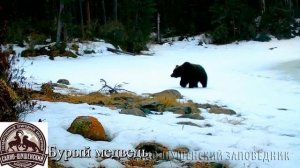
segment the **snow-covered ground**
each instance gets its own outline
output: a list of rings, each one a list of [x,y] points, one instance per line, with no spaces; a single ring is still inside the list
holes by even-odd
[[[124,88],[139,94],[157,92],[168,89],[175,89],[181,92],[186,100],[190,99],[198,103],[209,103],[227,106],[237,112],[237,116],[211,114],[202,109],[202,115],[206,120],[196,120],[177,118],[176,114],[166,112],[162,115],[149,115],[145,118],[120,114],[115,110],[104,107],[79,104],[40,102],[47,107],[40,111],[27,115],[26,121],[36,121],[41,118],[48,122],[49,128],[49,146],[55,146],[59,149],[83,149],[87,146],[93,149],[132,149],[141,142],[155,141],[162,144],[171,149],[178,147],[188,147],[191,152],[221,152],[223,161],[227,162],[232,167],[298,167],[300,163],[300,129],[299,125],[300,113],[300,82],[299,77],[300,67],[300,37],[288,40],[273,40],[269,42],[242,42],[219,46],[211,45],[198,46],[197,37],[195,40],[176,42],[172,44],[152,45],[149,52],[155,54],[151,56],[144,56],[117,55],[106,51],[105,47],[111,45],[100,42],[83,44],[83,47],[96,50],[96,54],[83,55],[77,58],[55,58],[55,62],[41,56],[35,58],[21,59],[20,63],[25,69],[28,80],[40,84],[50,81],[55,82],[59,79],[64,78],[68,79],[72,86],[85,93],[101,89],[100,77],[104,79],[111,85],[118,83],[127,82]],[[112,142],[95,142],[85,139],[81,136],[68,133],[67,129],[73,120],[80,115],[91,115],[97,118],[103,125]],[[185,61],[200,64],[205,68],[208,75],[208,88],[180,88],[179,79],[169,77],[176,65],[181,65]],[[101,160],[93,158],[85,159],[74,158],[62,163],[68,166],[77,167],[89,167],[98,166]],[[237,159],[233,157],[229,159],[227,153],[234,156],[235,152],[254,153],[258,154],[249,159],[247,156]],[[202,127],[184,126],[175,124],[180,121],[191,121],[199,125],[211,124],[213,127]],[[161,163],[160,167],[176,167],[176,161]],[[113,161],[106,161],[105,166]]]

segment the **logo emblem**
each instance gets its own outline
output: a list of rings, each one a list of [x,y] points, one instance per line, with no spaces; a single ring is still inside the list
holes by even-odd
[[[19,123],[15,123],[7,127],[3,132],[0,138],[1,147],[0,150],[0,156],[1,166],[9,165],[14,168],[20,168],[18,167],[28,168],[32,168],[38,165],[44,166],[47,156],[46,151],[47,147],[46,140],[42,131],[36,126],[30,123],[21,122]]]

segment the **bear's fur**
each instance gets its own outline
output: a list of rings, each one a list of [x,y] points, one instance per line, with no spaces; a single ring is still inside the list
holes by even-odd
[[[190,88],[198,87],[198,82],[200,82],[204,88],[207,87],[207,78],[208,80],[207,74],[205,70],[201,65],[189,63],[190,62],[186,62],[181,65],[176,65],[176,66],[171,75],[171,77],[176,77],[174,78],[181,77],[181,79],[180,83],[181,87],[186,87],[188,83]]]

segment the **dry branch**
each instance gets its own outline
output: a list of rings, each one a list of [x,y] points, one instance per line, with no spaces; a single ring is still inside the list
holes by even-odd
[[[101,89],[99,91],[111,94],[116,93],[120,93],[118,92],[122,91],[128,92],[133,93],[135,92],[132,92],[122,88],[124,84],[129,84],[125,82],[124,82],[120,84],[115,84],[115,86],[113,87],[108,85],[106,81],[104,79],[100,79],[100,81],[103,85]]]

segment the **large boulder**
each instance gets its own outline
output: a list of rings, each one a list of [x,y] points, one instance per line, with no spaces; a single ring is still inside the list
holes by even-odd
[[[71,125],[68,129],[68,131],[75,134],[79,134],[86,138],[96,141],[106,141],[107,139],[105,132],[105,131],[102,125],[95,117],[89,116],[79,116],[73,121]]]
[[[237,114],[234,110],[226,108],[217,107],[214,107],[210,108],[208,112],[210,113],[219,114],[235,115]]]
[[[137,108],[134,108],[130,109],[123,109],[118,113],[122,114],[133,115],[137,116],[146,117],[145,113],[141,110]]]
[[[165,111],[169,111],[174,113],[177,114],[190,114],[194,111],[193,110],[191,107],[187,106],[178,106],[174,107],[169,107],[165,108]]]
[[[152,94],[153,97],[162,96],[172,96],[178,99],[181,99],[183,97],[180,92],[174,89],[167,89],[169,90],[165,90],[157,93]]]

